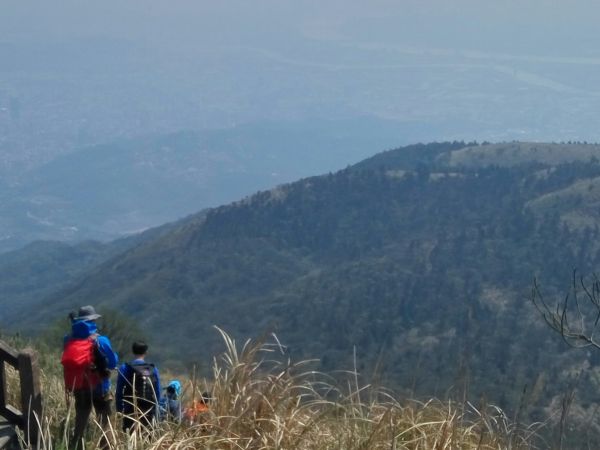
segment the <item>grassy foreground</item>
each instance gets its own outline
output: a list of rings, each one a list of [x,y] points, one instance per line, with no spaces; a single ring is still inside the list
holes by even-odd
[[[306,369],[311,362],[293,363],[283,360],[277,340],[272,344],[247,342],[240,350],[231,338],[222,332],[228,350],[214,362],[210,389],[215,400],[199,424],[160,423],[150,432],[138,432],[130,436],[121,433],[118,418],[113,418],[113,426],[107,434],[111,449],[251,449],[256,450],[313,449],[317,450],[384,449],[389,450],[414,449],[433,450],[456,449],[533,449],[534,431],[512,424],[497,407],[477,408],[470,404],[460,405],[432,400],[425,403],[398,399],[386,392],[369,386],[360,386],[357,373],[347,372],[348,382],[342,387],[329,376]],[[73,421],[71,406],[67,406],[58,360],[42,354],[42,384],[45,410],[40,422],[42,433],[42,449],[68,449],[74,446],[68,441]],[[205,384],[187,379],[184,403],[206,388]],[[96,424],[91,424],[87,448],[97,448],[102,433]],[[9,379],[9,395],[16,395],[16,379]]]

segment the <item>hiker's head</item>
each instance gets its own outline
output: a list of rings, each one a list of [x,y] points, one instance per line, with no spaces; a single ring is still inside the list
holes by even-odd
[[[200,399],[202,403],[208,405],[212,400],[212,395],[208,392],[203,392],[201,395]]]
[[[173,380],[171,381],[170,381],[166,388],[167,395],[171,398],[176,398],[180,395],[181,391],[181,385],[179,381],[177,380]]]
[[[141,341],[135,341],[132,345],[132,352],[134,356],[142,356],[146,355],[148,349],[148,345],[145,342]]]
[[[94,321],[101,317],[101,315],[97,314],[94,307],[90,305],[86,305],[79,308],[78,314],[74,318],[71,314],[70,317],[75,321]]]

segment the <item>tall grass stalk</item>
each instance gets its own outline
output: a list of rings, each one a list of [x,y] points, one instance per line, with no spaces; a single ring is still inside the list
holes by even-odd
[[[202,449],[247,450],[424,450],[477,449],[481,450],[524,449],[532,448],[534,428],[514,439],[514,430],[502,411],[492,406],[477,408],[470,404],[465,406],[434,400],[424,402],[399,400],[389,392],[362,385],[356,369],[348,373],[348,384],[335,381],[332,377],[310,369],[311,361],[293,363],[285,358],[281,345],[273,335],[273,343],[263,339],[257,342],[247,341],[239,349],[234,339],[220,329],[227,351],[213,361],[212,380],[204,383],[203,389],[210,388],[213,398],[209,410],[198,423],[159,423],[149,431],[141,427],[131,434],[122,433],[117,417],[112,418],[111,425],[104,435],[111,450],[169,450]],[[72,405],[66,404],[62,380],[55,368],[44,368],[41,373],[45,405],[44,416],[38,419],[41,432],[40,450],[70,449],[74,445],[68,440],[73,420]],[[102,436],[99,425],[92,422],[86,448],[97,448]],[[199,398],[202,384],[195,377],[187,382],[185,398]]]

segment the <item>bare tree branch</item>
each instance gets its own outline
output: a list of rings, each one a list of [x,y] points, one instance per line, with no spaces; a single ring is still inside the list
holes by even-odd
[[[569,290],[562,301],[558,301],[551,307],[542,294],[538,281],[534,278],[531,296],[532,302],[549,327],[561,335],[562,339],[570,346],[580,348],[591,346],[600,349],[600,342],[596,341],[595,335],[599,328],[600,320],[600,280],[595,273],[591,281],[578,276],[574,269]]]

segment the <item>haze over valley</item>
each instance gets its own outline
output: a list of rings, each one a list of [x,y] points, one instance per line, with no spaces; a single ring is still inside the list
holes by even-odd
[[[158,2],[103,2],[103,7],[68,1],[36,6],[7,0],[0,18],[0,173],[0,249],[14,249],[34,239],[108,239],[144,229],[302,177],[337,170],[379,151],[412,143],[440,140],[491,141],[529,140],[598,142],[597,120],[600,60],[585,1],[572,8],[544,8],[544,2],[505,2],[503,8],[463,0],[454,4],[406,2],[403,7],[381,0],[368,7],[356,2],[323,4],[259,1],[251,6],[238,1],[217,6],[202,2],[179,1],[170,8]],[[180,153],[165,166],[156,153],[173,147]],[[181,132],[196,134],[183,150],[176,135]],[[193,161],[182,181],[180,164],[188,165],[191,154]],[[165,196],[156,195],[151,185],[164,187]],[[80,183],[94,172],[87,187]],[[135,146],[136,157],[126,153]],[[89,190],[107,192],[99,197]]]

